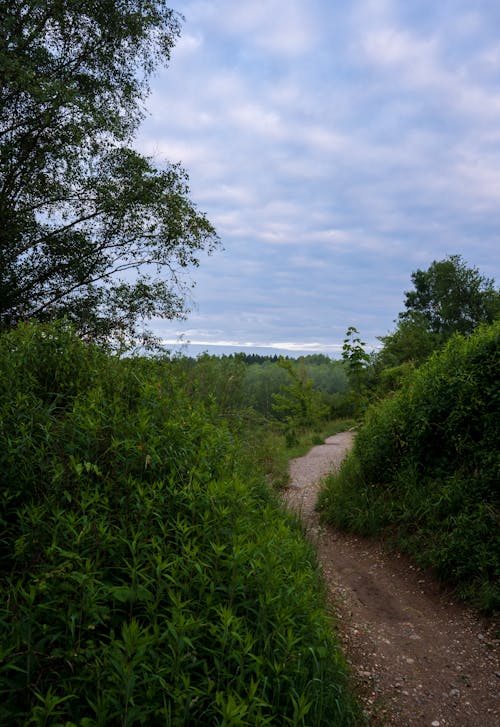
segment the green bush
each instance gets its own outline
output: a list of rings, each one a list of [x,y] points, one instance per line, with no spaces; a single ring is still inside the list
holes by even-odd
[[[354,450],[337,476],[330,477],[320,499],[320,505],[327,519],[341,526],[370,534],[382,533],[390,537],[421,564],[435,569],[442,579],[454,585],[460,593],[487,610],[498,608],[500,597],[495,583],[500,575],[500,542],[498,512],[500,392],[498,380],[500,322],[480,329],[469,337],[457,336],[409,376],[400,391],[371,407],[356,440]]]
[[[100,725],[351,725],[356,719],[342,657],[332,635],[312,550],[302,539],[299,527],[282,511],[269,488],[242,464],[238,443],[213,404],[197,399],[178,371],[165,360],[119,360],[80,342],[66,326],[24,326],[0,338],[0,464],[2,475],[0,567],[0,724]]]

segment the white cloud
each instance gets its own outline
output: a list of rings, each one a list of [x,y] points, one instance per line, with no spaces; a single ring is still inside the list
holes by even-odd
[[[283,127],[279,114],[256,103],[244,102],[240,104],[232,106],[228,111],[228,116],[229,120],[234,122],[237,127],[249,132],[254,133],[275,139],[283,138]]]
[[[281,342],[256,340],[246,341],[227,339],[212,338],[202,339],[191,339],[183,337],[176,338],[168,338],[161,341],[162,346],[187,346],[191,345],[211,348],[215,347],[241,349],[269,349],[277,351],[284,351],[310,353],[338,353],[342,351],[342,344],[319,342],[308,342],[286,341]]]
[[[303,140],[322,153],[337,153],[346,149],[350,144],[348,138],[345,134],[341,134],[330,130],[329,128],[316,125],[312,125],[303,129],[302,136]]]
[[[432,39],[421,39],[411,33],[393,26],[386,26],[370,30],[361,38],[360,44],[366,60],[375,65],[402,67],[415,73],[415,80],[422,73],[424,78],[433,76],[434,64],[433,60],[436,52],[436,41]]]
[[[213,191],[213,199],[223,200],[227,203],[239,204],[239,210],[242,206],[247,207],[255,204],[256,198],[256,191],[250,186],[241,184],[237,185],[220,184]]]
[[[361,26],[356,40],[351,51],[356,58],[361,57],[371,68],[377,68],[390,74],[389,89],[393,93],[415,91],[428,95],[415,96],[412,103],[416,106],[419,102],[425,106],[437,99],[443,109],[450,114],[454,111],[481,119],[497,119],[500,112],[500,88],[482,84],[477,72],[485,62],[497,69],[500,64],[500,50],[497,43],[487,49],[480,47],[457,62],[455,54],[448,58],[448,51],[453,42],[449,27],[436,27],[431,38],[412,29],[399,27],[392,15],[386,9],[373,24],[369,22]],[[468,15],[454,18],[454,28],[466,27]]]
[[[390,328],[413,270],[456,251],[480,267],[493,264],[489,250],[500,223],[500,82],[500,47],[496,38],[485,39],[487,13],[477,9],[475,26],[468,26],[460,9],[447,22],[446,9],[427,0],[390,1],[292,0],[178,0],[187,18],[185,40],[173,55],[171,67],[159,80],[150,104],[154,117],[142,136],[141,149],[161,159],[180,160],[189,172],[194,198],[220,232],[225,250],[194,272],[202,315],[192,313],[187,324],[197,331],[192,338],[202,343],[274,342],[320,342],[327,327],[356,323],[368,339]]]
[[[241,36],[272,53],[289,57],[300,55],[313,47],[315,36],[315,28],[310,7],[300,0],[266,0],[266,2],[240,2],[231,1],[221,9],[224,14],[222,21],[223,26],[231,33]]]
[[[189,33],[185,27],[182,33],[176,44],[173,52],[175,60],[177,60],[179,56],[188,56],[195,53],[199,53],[203,45],[203,39],[201,33],[193,34]]]
[[[457,160],[455,167],[455,179],[460,179],[461,203],[468,203],[475,211],[488,210],[495,206],[500,207],[500,157],[497,157],[496,163],[480,160],[472,153],[464,152]]]

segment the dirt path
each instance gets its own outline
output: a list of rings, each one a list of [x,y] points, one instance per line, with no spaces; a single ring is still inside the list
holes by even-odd
[[[376,542],[339,532],[328,526],[321,526],[314,508],[321,478],[337,466],[352,444],[353,434],[348,432],[328,438],[326,442],[290,464],[290,485],[283,495],[288,505],[299,512],[305,524],[308,536],[317,548],[319,559],[338,618],[340,637],[356,678],[368,723],[374,725],[449,727],[498,727],[500,723],[500,665],[498,643],[493,625],[483,622],[472,612],[452,600],[431,577],[410,564],[405,558],[386,554]]]

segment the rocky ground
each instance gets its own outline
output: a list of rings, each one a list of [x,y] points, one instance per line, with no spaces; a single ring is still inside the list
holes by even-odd
[[[500,723],[500,670],[498,625],[481,619],[476,613],[460,604],[429,575],[415,567],[405,557],[386,553],[378,542],[346,534],[321,524],[315,506],[321,479],[339,464],[352,444],[354,434],[347,432],[328,438],[326,442],[290,464],[290,485],[284,492],[285,503],[301,515],[309,538],[316,547],[338,623],[338,633],[351,666],[369,725],[449,727],[498,727]]]

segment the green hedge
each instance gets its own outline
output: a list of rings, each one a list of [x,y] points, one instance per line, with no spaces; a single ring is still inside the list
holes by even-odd
[[[119,360],[79,341],[66,325],[24,326],[0,337],[0,469],[2,481],[0,511],[0,724],[89,725],[350,725],[357,721],[342,656],[334,640],[312,551],[258,474],[251,475],[242,464],[237,442],[215,408],[190,396],[180,373],[165,360]]]
[[[470,598],[484,610],[493,610],[499,607],[498,577],[500,573],[499,483],[500,467],[498,446],[500,421],[499,352],[500,322],[480,329],[469,337],[457,336],[413,373],[400,391],[371,408],[357,437],[353,452],[337,475],[329,479],[321,496],[320,505],[327,519],[338,525],[368,534],[383,534],[389,536],[421,565],[434,568],[441,578],[456,587],[462,596]]]

